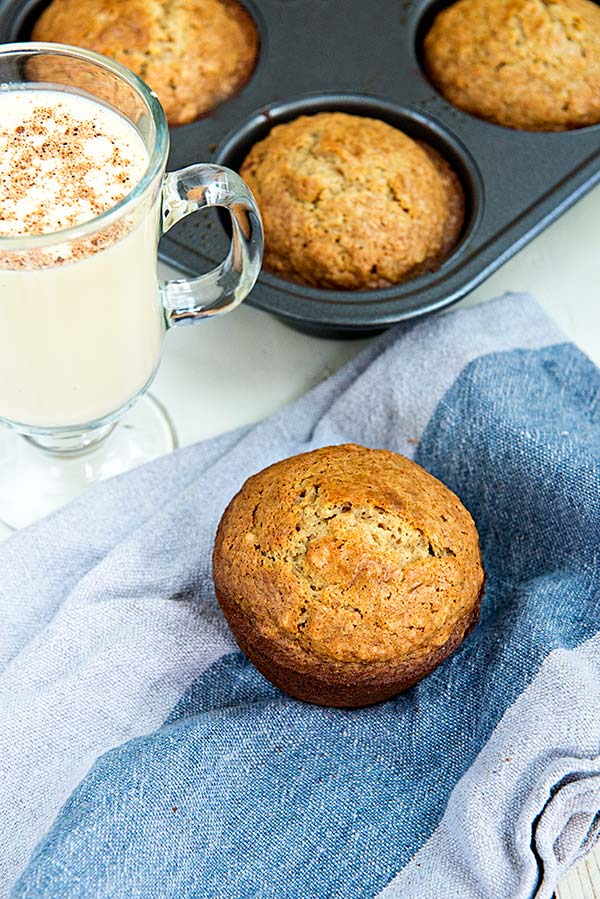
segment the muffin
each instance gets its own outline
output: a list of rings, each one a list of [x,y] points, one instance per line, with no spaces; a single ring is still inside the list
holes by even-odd
[[[240,90],[251,74],[257,58],[259,40],[255,24],[243,7],[233,0],[191,0],[175,6],[143,0],[53,0],[34,25],[33,40],[71,44],[109,56],[133,70],[156,92],[171,125],[184,124],[206,114],[218,104]]]
[[[438,267],[457,243],[464,219],[464,196],[459,180],[447,162],[433,148],[417,142],[384,121],[337,112],[326,112],[299,118],[273,128],[266,138],[253,146],[239,171],[254,193],[262,214],[265,233],[264,268],[287,280],[319,287],[350,290],[379,288],[396,284]]]
[[[241,649],[270,681],[295,697],[312,703],[345,707],[361,706],[385,700],[415,684],[453,652],[477,622],[484,581],[477,531],[470,515],[452,491],[414,462],[388,451],[367,449],[353,444],[327,447],[280,461],[248,479],[227,507],[219,525],[213,555],[213,576],[217,598]]]
[[[476,116],[507,127],[533,131],[559,131],[590,125],[600,121],[600,7],[589,0],[461,0],[438,14],[424,42],[425,64],[432,81],[446,98],[456,106]]]

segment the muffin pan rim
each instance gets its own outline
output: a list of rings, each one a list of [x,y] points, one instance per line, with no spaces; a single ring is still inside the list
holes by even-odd
[[[465,194],[466,213],[463,231],[456,245],[436,270],[401,282],[401,286],[413,285],[416,292],[433,283],[468,249],[480,224],[485,204],[485,188],[476,162],[459,137],[438,121],[415,107],[401,106],[375,96],[347,92],[343,93],[311,93],[288,99],[280,103],[267,106],[250,115],[239,127],[225,136],[215,151],[215,162],[230,167],[230,158],[237,148],[236,141],[245,141],[247,133],[266,128],[266,134],[273,128],[303,115],[313,115],[319,112],[339,111],[354,115],[383,120],[412,137],[410,131],[395,124],[391,119],[410,121],[410,125],[431,133],[435,140],[432,146],[439,150],[458,176]],[[263,269],[261,279],[272,287],[289,294],[339,305],[378,303],[394,300],[399,285],[367,290],[345,290],[315,287],[287,280]],[[459,158],[463,169],[469,176],[469,184],[454,164],[452,156]],[[248,149],[263,137],[258,137],[247,144]],[[416,138],[430,144],[426,138]],[[386,116],[376,114],[377,109]]]
[[[337,291],[303,286],[263,273],[247,303],[271,312],[299,328],[327,336],[358,336],[451,305],[471,290],[600,181],[600,124],[562,132],[522,132],[478,118],[448,103],[427,78],[419,62],[416,41],[420,22],[439,4],[438,0],[376,0],[377,10],[357,0],[348,0],[345,18],[339,17],[334,0],[305,0],[301,3],[261,0],[259,10],[253,0],[237,0],[249,11],[259,32],[260,51],[253,73],[241,90],[215,108],[209,115],[173,129],[169,168],[178,168],[200,160],[211,161],[216,147],[256,113],[300,96],[335,94],[365,94],[434,120],[465,147],[478,168],[485,191],[485,208],[477,232],[436,271],[382,290],[387,298],[381,299],[378,291]],[[193,276],[218,263],[226,253],[226,240],[220,224],[209,217],[193,216],[167,236],[160,245],[160,258]],[[0,0],[0,40],[13,40],[19,10],[40,7],[48,0]],[[387,28],[372,29],[374,10]],[[506,159],[510,159],[510,170],[504,168]]]
[[[559,134],[565,134],[574,135],[582,132],[586,133],[597,129],[600,133],[600,121],[592,124],[570,129],[521,129],[491,121],[482,116],[478,116],[452,104],[436,85],[429,75],[422,50],[419,46],[424,40],[427,33],[438,13],[454,4],[458,0],[428,0],[426,7],[418,18],[411,24],[411,46],[414,59],[423,80],[428,86],[430,90],[435,92],[440,101],[449,109],[463,116],[468,120],[485,124],[487,127],[499,129],[519,135],[539,135],[547,138],[552,135]],[[596,5],[600,6],[600,0],[592,0]]]
[[[172,129],[184,128],[210,116],[222,105],[228,103],[244,93],[254,79],[268,54],[263,55],[263,49],[267,50],[268,27],[262,16],[262,12],[253,0],[235,0],[248,14],[251,18],[255,27],[258,38],[258,51],[250,75],[235,92],[220,101],[206,114],[202,114],[192,121],[168,126]],[[38,7],[39,11],[36,18],[51,4],[52,0],[20,0],[18,17],[9,27],[7,40],[0,39],[0,44],[12,42],[32,42],[31,31],[32,25],[30,21]],[[10,0],[0,0],[0,17],[4,8],[15,4]],[[44,41],[48,43],[59,43],[55,41]]]

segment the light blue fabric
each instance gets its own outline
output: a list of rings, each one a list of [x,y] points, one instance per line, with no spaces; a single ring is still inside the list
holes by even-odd
[[[85,599],[72,600],[78,567],[63,559],[69,580],[58,636],[69,633],[69,614],[129,600],[134,585],[139,611],[154,591],[166,644],[174,650],[170,630],[186,635],[195,615],[203,660],[195,673],[191,663],[174,679],[182,688],[169,713],[159,714],[175,691],[167,692],[155,715],[123,730],[96,762],[76,761],[82,782],[71,780],[70,793],[43,831],[11,894],[14,899],[206,899],[359,899],[383,894],[413,899],[514,899],[550,896],[557,876],[595,839],[600,808],[599,715],[595,685],[600,659],[600,455],[600,373],[576,348],[557,339],[531,302],[519,297],[397,331],[312,395],[267,424],[211,444],[158,463],[154,469],[179,484],[160,512],[128,510],[128,536],[121,525],[111,547],[94,532],[100,564],[88,569]],[[489,580],[479,625],[457,652],[424,681],[397,699],[369,709],[340,711],[301,704],[272,687],[234,647],[215,605],[209,580],[209,549],[218,515],[245,475],[271,460],[319,444],[349,440],[414,453],[416,460],[455,490],[475,516]],[[102,498],[102,490],[28,536],[19,535],[0,557],[14,581],[23,546],[41,546],[63,530],[65,515],[79,522]],[[83,671],[94,668],[96,689],[113,682],[105,672],[118,659],[121,679],[131,676],[124,657],[107,642],[97,652],[87,644]],[[154,578],[155,568],[168,565],[173,532],[181,540],[184,526],[188,539],[176,569]],[[131,497],[132,478],[149,477],[150,468],[106,487],[120,510],[119,490]],[[187,611],[180,626],[162,617],[165,598],[169,616],[174,606]],[[49,627],[40,620],[33,647],[43,648]],[[166,692],[160,674],[169,663],[167,654],[154,673],[158,693]],[[470,842],[488,848],[482,858],[459,850]],[[468,803],[469,812],[457,841],[453,828]],[[14,657],[19,685],[19,661],[32,641],[30,624],[26,646]],[[210,459],[208,470],[194,472],[194,460]],[[418,380],[417,399],[402,397]],[[423,856],[427,874],[412,872]],[[144,639],[131,652],[134,667]],[[36,689],[46,688],[41,666]],[[424,361],[436,367],[427,379]],[[120,587],[115,601],[115,564]]]

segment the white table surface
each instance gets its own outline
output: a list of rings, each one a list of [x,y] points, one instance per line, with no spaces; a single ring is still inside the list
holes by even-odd
[[[170,412],[182,444],[202,439],[266,416],[303,393],[350,358],[366,345],[367,340],[324,340],[297,332],[265,313],[244,305],[231,314],[189,327],[176,329],[167,335],[163,361],[152,390]],[[599,186],[500,269],[460,304],[466,306],[490,299],[506,291],[531,292],[566,333],[600,366],[600,190]],[[168,268],[161,265],[161,277],[169,276]]]
[[[315,338],[296,332],[268,315],[244,305],[233,314],[189,328],[176,329],[167,336],[163,361],[152,391],[170,413],[181,446],[265,417],[300,395],[334,371],[366,345],[367,340],[340,341]],[[531,292],[566,333],[600,366],[600,190],[599,186],[461,303],[466,306],[485,301],[506,291]],[[565,878],[558,892],[559,899],[600,899],[600,848]],[[161,266],[161,277],[170,276],[168,268]]]

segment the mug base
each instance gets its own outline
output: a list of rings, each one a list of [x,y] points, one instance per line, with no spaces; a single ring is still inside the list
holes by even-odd
[[[0,430],[0,522],[8,531],[22,528],[42,518],[76,497],[97,482],[125,472],[176,449],[177,439],[173,426],[161,404],[147,393],[122,417],[115,427],[109,427],[101,440],[89,444],[83,452],[56,452],[44,447],[8,428]]]

